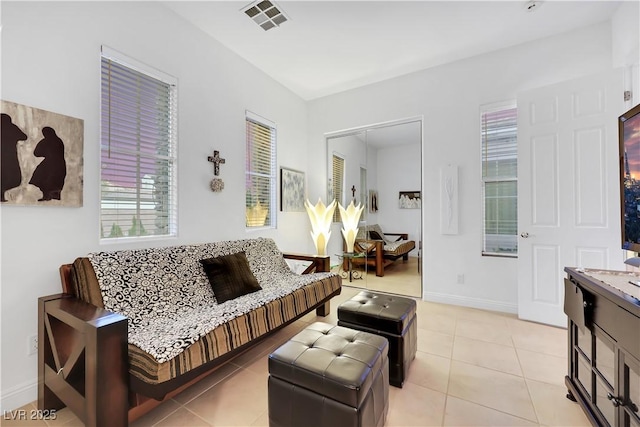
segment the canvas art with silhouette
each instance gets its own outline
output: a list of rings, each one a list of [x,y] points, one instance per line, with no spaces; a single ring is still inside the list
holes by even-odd
[[[1,101],[0,148],[0,176],[1,204],[82,206],[83,194],[83,143],[84,125],[83,120],[6,101]]]

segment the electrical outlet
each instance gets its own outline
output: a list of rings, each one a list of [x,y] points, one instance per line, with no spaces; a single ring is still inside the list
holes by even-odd
[[[458,274],[457,277],[457,284],[464,284],[465,280],[464,274]]]
[[[33,335],[28,337],[27,350],[27,354],[30,355],[36,354],[38,349],[38,339],[37,335]]]

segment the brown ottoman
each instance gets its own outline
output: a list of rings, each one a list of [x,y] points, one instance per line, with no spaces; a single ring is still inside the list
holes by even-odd
[[[291,426],[346,427],[383,426],[388,412],[388,341],[380,336],[347,328],[316,322],[300,332],[269,355],[268,406],[270,427]]]
[[[390,384],[401,388],[406,378],[411,361],[416,357],[417,344],[416,301],[412,299],[364,291],[338,306],[338,325],[372,333],[380,335],[388,339],[389,343],[389,376]]]

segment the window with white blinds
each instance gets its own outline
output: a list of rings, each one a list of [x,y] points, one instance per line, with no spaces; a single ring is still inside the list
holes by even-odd
[[[483,254],[513,256],[517,255],[517,109],[515,104],[503,105],[486,106],[481,109],[482,172],[483,194]]]
[[[344,192],[345,170],[345,162],[344,158],[334,153],[332,157],[332,186],[333,198],[344,206]],[[340,222],[341,218],[338,207],[336,207],[333,218],[333,222]],[[330,199],[327,203],[331,203]]]
[[[276,222],[276,128],[275,124],[247,111],[246,116],[246,208],[246,228],[263,227],[275,228]]]
[[[101,237],[103,241],[122,238],[137,238],[145,236],[175,236],[177,232],[177,188],[176,184],[177,104],[177,80],[103,46],[101,62],[101,199],[100,222]]]

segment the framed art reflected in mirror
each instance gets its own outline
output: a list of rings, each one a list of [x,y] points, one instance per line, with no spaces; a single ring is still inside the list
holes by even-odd
[[[421,191],[399,191],[399,209],[421,209]]]

